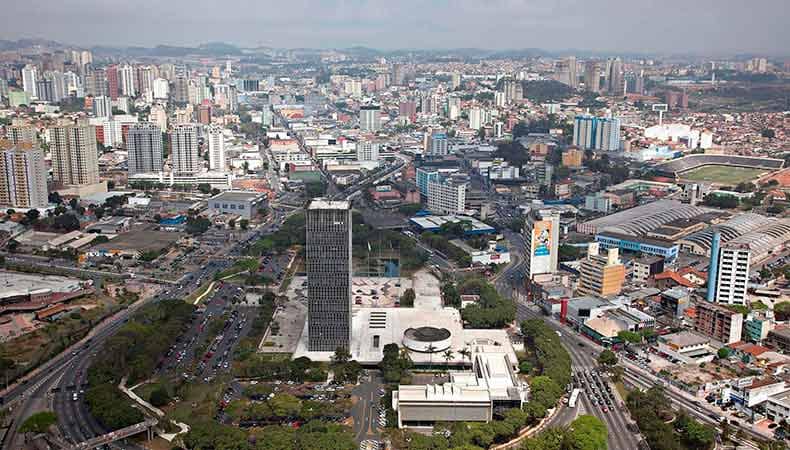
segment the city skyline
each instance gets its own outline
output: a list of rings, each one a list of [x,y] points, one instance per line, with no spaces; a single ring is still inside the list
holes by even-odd
[[[281,48],[343,48],[362,46],[386,50],[399,49],[514,49],[537,48],[553,51],[588,50],[627,53],[665,53],[724,54],[747,53],[781,55],[788,53],[783,43],[790,39],[790,31],[784,26],[790,12],[784,3],[774,0],[765,1],[760,9],[733,2],[726,7],[711,1],[684,3],[676,1],[642,5],[638,9],[621,0],[610,0],[602,4],[582,4],[571,1],[551,2],[502,0],[482,6],[465,0],[450,7],[445,0],[419,5],[420,15],[413,14],[418,5],[391,5],[373,1],[311,3],[304,0],[277,6],[275,15],[267,5],[245,1],[219,4],[201,1],[187,5],[181,0],[145,8],[146,0],[132,4],[108,4],[91,0],[81,0],[76,4],[52,4],[44,8],[37,2],[6,5],[7,14],[15,18],[0,33],[1,39],[43,38],[80,46],[154,46],[159,44],[185,46],[218,41],[245,47],[267,46]],[[92,23],[92,27],[73,27],[75,21]],[[38,30],[46,23],[46,34]]]

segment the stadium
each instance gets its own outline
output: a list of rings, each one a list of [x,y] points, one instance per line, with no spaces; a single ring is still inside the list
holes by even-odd
[[[702,182],[720,185],[736,185],[742,182],[751,181],[771,172],[781,169],[784,163],[782,159],[731,155],[697,154],[687,156],[657,165],[655,169],[658,175],[674,178],[678,181],[693,182]]]

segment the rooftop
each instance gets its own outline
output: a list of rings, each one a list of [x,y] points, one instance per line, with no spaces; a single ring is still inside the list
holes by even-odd
[[[211,200],[238,201],[252,201],[257,199],[264,194],[258,192],[240,191],[226,191],[211,197],[210,201]]]
[[[671,344],[681,348],[706,344],[710,342],[710,339],[704,336],[687,331],[682,331],[677,333],[664,335],[662,339]]]
[[[317,198],[312,200],[308,208],[308,209],[312,210],[327,209],[346,210],[350,209],[350,203],[347,201],[334,201],[322,198]]]

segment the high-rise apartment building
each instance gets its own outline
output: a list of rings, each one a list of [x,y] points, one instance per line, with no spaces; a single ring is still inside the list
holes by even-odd
[[[625,267],[619,259],[619,248],[611,248],[607,250],[606,254],[599,254],[599,243],[589,243],[587,257],[581,262],[580,269],[580,278],[578,292],[582,294],[594,295],[602,297],[618,295],[621,291],[625,278]]]
[[[747,289],[749,276],[751,253],[747,244],[724,244],[720,247],[717,262],[716,289],[715,294],[716,302],[719,303],[743,305],[747,305]]]
[[[115,100],[119,97],[120,89],[118,69],[118,65],[109,65],[105,70],[107,80],[108,88],[108,94],[111,99]]]
[[[119,88],[121,95],[129,97],[135,97],[137,93],[136,82],[136,70],[130,65],[126,64],[117,68]]]
[[[427,154],[434,156],[444,156],[448,155],[449,151],[448,138],[446,133],[433,133],[430,137],[430,141]]]
[[[469,128],[473,130],[479,130],[484,124],[484,114],[483,110],[479,107],[472,107],[469,111]]]
[[[163,147],[162,130],[157,124],[149,122],[130,124],[127,135],[128,165],[128,171],[129,175],[141,173],[153,173],[162,171],[163,167]]]
[[[39,79],[36,83],[36,90],[38,99],[42,101],[53,102],[55,97],[54,92],[53,81],[46,79]]]
[[[222,128],[218,126],[213,126],[208,128],[207,139],[208,137],[209,167],[210,169],[216,171],[223,171],[227,170],[225,150],[225,139]]]
[[[525,229],[527,248],[526,256],[527,274],[530,279],[536,275],[556,273],[558,264],[559,232],[559,213],[549,210],[533,210],[528,216],[525,225]]]
[[[52,160],[53,179],[57,182],[67,185],[86,185],[99,183],[98,153],[95,126],[80,124],[60,124],[50,129],[50,149]]]
[[[166,131],[168,127],[167,114],[165,108],[160,104],[155,104],[151,106],[149,114],[149,121],[155,124],[164,132]]]
[[[573,145],[577,146],[585,150],[589,149],[607,151],[617,151],[620,147],[620,120],[617,118],[604,118],[587,115],[580,115],[575,118],[574,125]]]
[[[199,172],[198,145],[197,137],[198,133],[197,125],[193,124],[179,124],[174,127],[170,134],[171,150],[171,163],[173,172],[177,175],[192,175]]]
[[[37,97],[37,92],[38,70],[36,66],[32,65],[26,65],[22,70],[22,78],[23,90],[32,97]]]
[[[100,96],[93,99],[93,112],[95,117],[112,118],[113,115],[112,110],[112,101],[111,97],[107,96]]]
[[[584,77],[585,89],[588,91],[597,93],[600,92],[600,80],[599,67],[597,61],[587,61],[585,64],[585,70]]]
[[[380,107],[373,105],[360,106],[360,128],[362,131],[375,132],[381,130],[380,113]]]
[[[6,136],[14,146],[24,143],[28,143],[33,145],[37,145],[37,135],[36,128],[31,125],[31,124],[23,122],[13,122],[12,125],[6,127]]]
[[[621,58],[617,58],[607,62],[608,71],[607,76],[607,90],[610,96],[621,96],[625,95],[625,84],[623,64]]]
[[[17,208],[42,208],[47,206],[48,202],[47,179],[47,170],[44,160],[44,152],[39,148],[35,148],[27,141],[13,146],[9,141],[0,142],[0,205]]]
[[[306,227],[306,266],[308,290],[308,351],[334,352],[338,347],[350,350],[352,310],[351,288],[352,264],[352,217],[350,204],[346,201],[332,201],[321,199],[314,199],[307,208]]]
[[[187,77],[175,77],[173,84],[173,101],[179,104],[184,104],[189,102],[189,83]]]
[[[92,69],[88,68],[85,77],[85,94],[95,97],[108,95],[108,85],[106,76],[106,72],[102,69]]]

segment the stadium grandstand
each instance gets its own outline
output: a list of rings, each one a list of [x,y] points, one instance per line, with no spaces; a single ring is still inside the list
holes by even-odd
[[[696,154],[683,157],[659,164],[654,168],[658,175],[676,178],[679,178],[681,174],[704,166],[715,165],[759,169],[771,171],[782,169],[785,160],[772,158],[731,155],[703,154]]]
[[[746,244],[750,250],[750,259],[752,264],[758,263],[767,258],[773,254],[781,253],[790,241],[790,219],[775,219],[772,223],[768,225],[742,235],[735,239],[731,240],[728,244]]]
[[[680,219],[689,219],[709,213],[712,209],[698,206],[694,206],[674,200],[659,200],[582,223],[577,225],[577,232],[587,234],[596,234],[604,231],[626,235],[637,236],[644,235],[670,222]]]
[[[707,228],[691,234],[677,241],[681,246],[681,250],[692,254],[710,256],[712,238],[715,231],[720,231],[721,242],[725,243],[751,232],[767,226],[771,224],[777,220],[754,213],[744,213],[736,216],[722,223]]]

